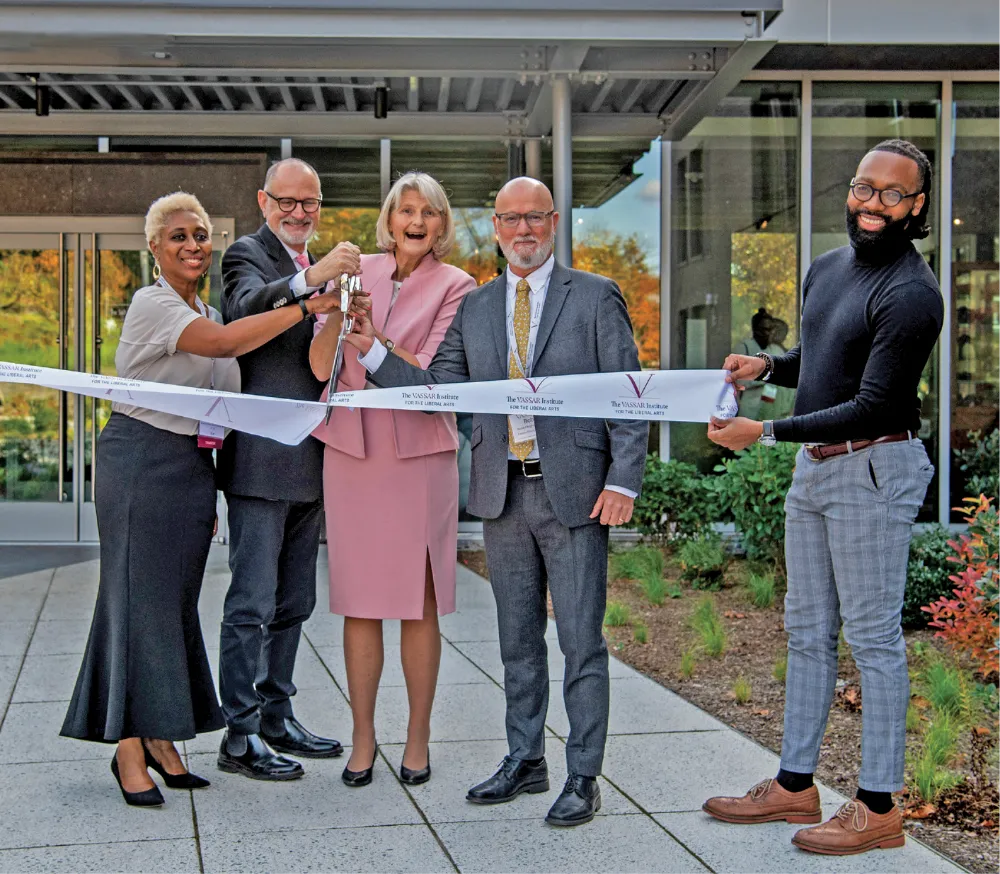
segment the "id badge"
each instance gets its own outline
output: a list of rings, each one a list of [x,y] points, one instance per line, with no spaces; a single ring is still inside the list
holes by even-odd
[[[199,422],[198,439],[197,444],[199,448],[218,449],[222,449],[225,434],[223,426],[203,421]]]
[[[533,416],[515,415],[510,415],[510,421],[514,442],[521,443],[531,440],[533,442],[536,438],[536,434]]]

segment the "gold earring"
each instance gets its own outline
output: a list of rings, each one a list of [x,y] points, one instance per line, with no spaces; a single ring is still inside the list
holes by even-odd
[[[154,264],[152,274],[154,280],[158,280],[161,274],[161,270],[158,261],[154,260]]]

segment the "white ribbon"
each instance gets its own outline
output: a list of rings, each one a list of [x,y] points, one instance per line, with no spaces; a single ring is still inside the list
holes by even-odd
[[[641,419],[663,421],[708,422],[711,416],[726,418],[736,415],[737,405],[732,386],[725,382],[725,370],[689,370],[586,374],[339,392],[333,395],[332,405],[362,408],[619,419]],[[127,379],[19,364],[0,362],[0,382],[31,384],[160,411],[267,437],[289,445],[299,444],[323,420],[326,404]]]

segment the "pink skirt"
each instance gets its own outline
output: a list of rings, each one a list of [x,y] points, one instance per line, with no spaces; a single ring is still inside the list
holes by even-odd
[[[324,461],[324,491],[330,572],[330,612],[340,615],[373,619],[422,619],[426,565],[429,554],[439,616],[455,612],[458,511],[458,474],[456,453],[451,451],[404,459],[398,459],[389,411],[361,410],[366,459],[358,459],[326,446]]]

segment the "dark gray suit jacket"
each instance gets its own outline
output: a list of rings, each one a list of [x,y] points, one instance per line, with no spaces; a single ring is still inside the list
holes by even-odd
[[[617,284],[605,277],[563,267],[556,262],[548,289],[536,339],[532,375],[542,376],[639,370],[638,353],[625,303]],[[650,426],[640,421],[537,416],[535,424],[544,483],[555,514],[561,523],[569,527],[587,524],[596,499],[607,484],[640,492]],[[455,318],[427,370],[421,370],[391,353],[370,379],[373,384],[383,387],[508,379],[508,358],[506,324],[506,273],[464,296]],[[499,517],[506,501],[508,469],[508,429],[505,415],[475,414],[471,438],[472,467],[467,511],[488,520]]]
[[[234,494],[275,500],[316,501],[322,497],[323,443],[310,436],[297,446],[288,446],[266,438],[233,431],[226,439],[219,456],[219,482],[223,490]],[[222,261],[223,287],[221,311],[225,323],[294,303],[294,296],[288,286],[298,269],[279,240],[265,224],[255,233],[240,238],[227,249]],[[308,359],[315,321],[311,316],[259,348],[238,358],[244,393],[314,401],[319,399],[325,385],[313,376]]]

